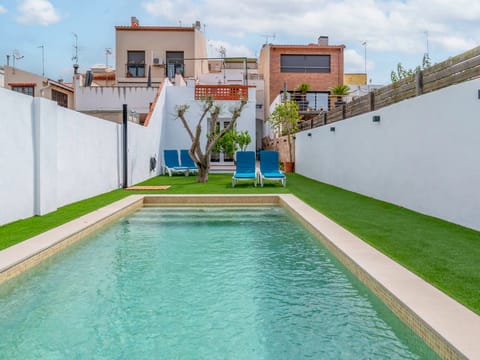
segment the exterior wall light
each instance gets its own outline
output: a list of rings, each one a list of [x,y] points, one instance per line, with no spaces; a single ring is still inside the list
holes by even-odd
[[[307,133],[307,136],[310,137],[312,136],[312,133]]]
[[[375,115],[372,117],[372,121],[375,122],[380,122],[381,119],[379,115]]]
[[[335,132],[335,127],[331,126],[333,127],[330,127],[330,131],[333,132]]]

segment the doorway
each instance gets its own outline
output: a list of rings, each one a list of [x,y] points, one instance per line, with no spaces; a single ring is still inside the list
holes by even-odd
[[[211,155],[211,162],[217,164],[221,165],[224,164],[233,164],[234,158],[232,153],[232,155],[222,152],[212,152]],[[216,131],[218,132],[224,129],[229,126],[230,122],[230,120],[224,120],[220,119],[216,124]]]

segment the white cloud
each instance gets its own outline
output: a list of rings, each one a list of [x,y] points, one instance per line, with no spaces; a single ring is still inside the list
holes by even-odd
[[[7,12],[6,8],[1,5],[0,6],[0,14],[3,14]]]
[[[359,54],[354,50],[350,49],[345,49],[344,54],[344,60],[345,72],[348,73],[362,72],[363,73],[365,69],[365,58]]]
[[[234,45],[228,42],[217,40],[208,40],[208,53],[209,57],[220,57],[219,51],[221,47],[224,47],[226,51],[226,57],[255,57],[251,50],[247,47],[243,45]]]
[[[152,15],[160,18],[163,23],[170,22],[177,25],[180,19],[186,26],[198,20],[206,25],[207,38],[225,40],[230,43],[216,41],[211,44],[222,43],[227,50],[227,56],[254,56],[259,52],[266,35],[276,34],[274,41],[270,36],[269,41],[278,44],[302,44],[315,43],[319,35],[327,35],[332,45],[346,44],[345,57],[345,72],[363,72],[365,67],[363,41],[367,41],[367,70],[373,77],[375,81],[384,82],[388,81],[391,68],[400,62],[407,66],[414,67],[420,63],[424,53],[428,50],[432,61],[438,62],[472,48],[480,44],[480,1],[460,0],[453,2],[449,0],[390,0],[386,1],[370,0],[235,0],[233,6],[231,1],[219,0],[143,0],[143,8]],[[211,55],[218,56],[215,50]]]
[[[18,8],[20,14],[17,18],[18,22],[26,24],[41,25],[49,25],[57,22],[60,20],[60,16],[56,10],[51,3],[47,0],[23,0]]]
[[[461,49],[474,43],[474,39],[463,35],[475,33],[479,42],[480,33],[476,30],[480,15],[480,2],[461,0],[454,2],[450,0],[392,0],[387,2],[371,0],[304,0],[300,1],[282,0],[236,0],[234,7],[230,1],[218,0],[150,0],[143,3],[144,8],[150,13],[176,23],[180,20],[185,24],[200,20],[207,25],[207,29],[215,29],[223,34],[247,34],[259,36],[263,33],[277,33],[277,40],[284,38],[304,38],[306,43],[315,41],[318,35],[329,35],[331,39],[339,39],[338,43],[357,42],[361,40],[368,40],[369,48],[375,51],[391,51],[415,54],[425,52],[425,31],[434,39],[448,38],[448,40],[433,42],[446,51],[456,48]],[[174,9],[183,9],[180,13]],[[462,31],[458,30],[461,24]]]

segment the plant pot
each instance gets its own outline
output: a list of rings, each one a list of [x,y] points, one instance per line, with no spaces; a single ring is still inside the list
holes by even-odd
[[[283,165],[283,171],[286,173],[293,173],[294,171],[294,162],[284,162]]]

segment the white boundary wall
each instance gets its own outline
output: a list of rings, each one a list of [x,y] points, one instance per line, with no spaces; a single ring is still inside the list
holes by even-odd
[[[49,213],[64,205],[116,189],[122,186],[123,173],[122,147],[123,149],[122,125],[107,121],[57,106],[55,102],[41,98],[35,98],[5,89],[0,90],[0,225],[23,218]],[[131,122],[128,126],[128,185],[142,181],[159,174],[160,166],[150,172],[150,157],[159,158],[161,132],[165,109],[165,92],[162,91],[148,128]]]
[[[429,215],[437,217],[475,229],[480,231],[480,101],[478,97],[480,86],[480,78],[404,101],[374,112],[298,133],[296,137],[296,172],[310,178],[405,207]],[[372,122],[372,115],[380,115],[380,123]],[[335,132],[330,131],[330,127],[335,127]]]
[[[33,98],[19,93],[0,88],[0,202],[0,224],[34,215],[34,178],[35,174],[34,169],[33,114]]]

